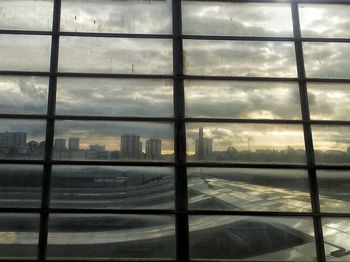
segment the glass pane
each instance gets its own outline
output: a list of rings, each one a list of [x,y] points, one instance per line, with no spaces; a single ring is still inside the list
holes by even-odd
[[[0,70],[15,71],[42,71],[49,72],[51,38],[50,36],[28,35],[12,35],[0,34]]]
[[[171,117],[173,114],[173,84],[171,80],[129,79],[116,79],[76,78],[58,78],[57,103],[57,114],[80,115],[121,116],[148,116]]]
[[[349,12],[350,14],[350,6],[346,5],[334,5],[326,4],[328,5],[312,4],[299,4],[300,23],[303,37],[338,37],[345,38],[350,37],[349,27],[350,21]]]
[[[187,128],[186,132],[187,136],[187,157],[188,161],[208,161],[243,162],[250,162],[263,163],[267,162],[282,163],[305,163],[305,151],[302,125],[289,125],[277,124],[273,125],[265,124],[248,124],[206,123],[186,123]]]
[[[342,163],[350,163],[350,152],[349,141],[350,127],[346,126],[324,126],[314,125],[312,128],[313,140],[315,152],[315,158],[316,162],[321,163]]]
[[[174,149],[173,134],[173,128],[172,124],[147,122],[125,122],[83,121],[56,121],[55,133],[54,150],[53,159],[95,160],[162,160],[169,161],[173,160]]]
[[[113,38],[73,37],[66,37],[62,36],[60,39],[60,48],[59,71],[66,72],[101,73],[114,73],[137,74],[172,74],[172,40],[168,39],[143,39]]]
[[[315,261],[316,257],[312,219],[308,218],[265,217],[223,216],[190,216],[190,257],[202,261],[218,261],[221,259],[226,260],[243,261]]]
[[[269,42],[247,41],[230,41],[198,40],[184,40],[184,68],[185,74],[191,75],[226,76],[245,76],[268,77],[296,77],[295,54],[293,43],[287,42]]]
[[[61,208],[104,208],[139,209],[143,208],[154,209],[174,209],[174,172],[173,168],[163,167],[126,167],[120,166],[116,167],[112,166],[54,166],[52,175],[51,186],[51,206]]]
[[[185,81],[186,113],[187,117],[245,118],[258,119],[301,119],[299,91],[297,83],[254,82],[238,81],[193,81],[189,80]]]
[[[347,218],[322,218],[324,243],[325,250],[327,261],[349,261],[350,257],[350,252],[347,250],[350,250],[350,236],[349,238],[350,220]]]
[[[30,114],[46,114],[47,107],[48,93],[48,78],[42,77],[23,77],[1,76],[0,79],[0,113],[7,113],[11,114],[15,113]]]
[[[0,167],[0,190],[1,194],[0,199],[0,207],[23,207],[27,208],[32,207],[40,207],[41,201],[41,191],[43,171],[43,167],[35,165],[8,165],[2,164]]]
[[[323,120],[350,120],[350,84],[324,83],[308,83],[308,93],[310,110],[310,114],[312,119]]]
[[[118,215],[96,214],[56,214],[50,216],[49,223],[48,246],[48,257],[52,259],[100,259],[127,258],[150,259],[171,258],[175,258],[175,221],[174,217],[161,215],[156,216],[148,215]]]
[[[104,32],[148,34],[171,34],[172,23],[171,4],[170,0],[163,1],[130,0],[126,1],[112,0],[62,0],[61,23],[61,31],[90,32]]]
[[[210,210],[233,210],[256,211],[298,212],[311,212],[310,197],[307,172],[302,170],[255,169],[229,168],[189,168],[188,173],[189,209]]]
[[[0,259],[5,259],[21,261],[25,259],[36,259],[37,257],[39,236],[39,214],[8,213],[0,213]]]
[[[291,9],[289,4],[249,3],[236,3],[209,1],[182,1],[183,34],[208,35],[259,36],[293,36],[292,25]]]
[[[323,170],[318,170],[317,173],[318,187],[321,210],[324,212],[350,212],[350,171]]]
[[[53,7],[53,0],[0,0],[0,29],[31,30],[41,30],[50,31],[52,27]]]
[[[6,159],[10,158],[19,159],[43,159],[44,155],[45,147],[45,135],[46,121],[36,120],[0,119],[0,158],[4,158]]]
[[[305,68],[307,77],[324,78],[350,78],[349,70],[348,69],[350,66],[350,43],[303,43],[304,52]]]

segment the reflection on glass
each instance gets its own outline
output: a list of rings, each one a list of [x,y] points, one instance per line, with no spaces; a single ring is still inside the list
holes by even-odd
[[[349,137],[350,131],[350,127],[346,126],[329,126],[313,125],[312,128],[313,141],[315,152],[315,158],[316,162],[321,163],[326,163],[333,164],[331,163],[337,164],[350,163],[350,142]]]
[[[173,125],[166,123],[140,122],[116,122],[94,121],[68,121],[56,121],[55,126],[55,136],[53,158],[60,160],[68,159],[81,160],[137,160],[166,161],[172,161],[174,153],[173,130]]]
[[[0,159],[6,159],[10,158],[17,159],[42,159],[44,155],[45,147],[45,131],[46,125],[45,121],[39,120],[0,119]]]
[[[0,29],[31,30],[43,30],[50,31],[52,26],[53,8],[53,0],[0,0]]]
[[[43,166],[31,165],[8,165],[2,164],[0,167],[0,190],[1,194],[0,199],[0,207],[40,207],[41,199],[41,190],[43,170]]]
[[[191,75],[243,76],[270,77],[296,77],[295,54],[293,43],[287,42],[273,42],[243,41],[225,41],[203,40],[184,40],[184,68],[185,74]]]
[[[171,0],[161,1],[135,0],[121,1],[101,0],[97,1],[93,0],[62,0],[61,23],[61,31],[90,32],[134,33],[143,34],[170,34],[172,26],[171,4]]]
[[[307,172],[300,170],[257,169],[227,168],[189,168],[188,173],[189,209],[212,210],[233,210],[256,211],[299,212],[310,212],[311,210],[309,189]]]
[[[350,84],[325,83],[308,83],[308,98],[310,110],[310,114],[312,119],[323,120],[350,120]]]
[[[125,116],[158,116],[171,117],[173,109],[173,85],[171,80],[129,79],[109,79],[73,78],[58,78],[56,113],[60,114],[79,115]]]
[[[321,208],[322,212],[350,212],[350,171],[322,170],[318,170],[317,173],[318,189]]]
[[[60,42],[59,71],[66,72],[101,73],[115,73],[138,74],[172,74],[172,41],[169,39],[142,39],[120,38],[105,38],[101,37],[97,38],[89,37],[66,37],[62,36]]]
[[[0,70],[17,71],[49,71],[50,56],[51,38],[50,36],[28,35],[12,35],[0,34]]]
[[[250,36],[292,36],[292,21],[290,5],[286,4],[252,3],[239,3],[204,1],[182,1],[183,34],[210,35],[227,35]]]
[[[141,208],[156,209],[174,209],[174,172],[172,168],[162,167],[126,167],[120,166],[116,167],[112,166],[54,166],[51,181],[51,206],[62,208],[106,208],[137,209]]]
[[[316,4],[299,4],[300,25],[301,27],[303,37],[338,37],[345,38],[350,37],[349,27],[350,23],[350,19],[349,15],[350,11],[350,6],[346,5]]]
[[[38,250],[39,230],[39,214],[8,213],[0,213],[0,259],[7,259],[11,260],[22,261],[26,259],[36,259]]]
[[[52,259],[96,259],[131,258],[146,259],[175,258],[175,219],[171,216],[157,215],[117,215],[95,214],[56,214],[50,216],[49,223],[48,246],[48,257]]]
[[[243,261],[315,261],[316,257],[312,219],[308,218],[264,217],[224,216],[190,216],[190,257],[194,259],[217,261],[221,259],[226,260]]]
[[[322,226],[324,242],[325,252],[327,261],[349,261],[350,257],[350,236],[349,238],[350,230],[350,220],[347,218],[322,218]]]
[[[303,43],[305,67],[307,77],[324,78],[350,78],[349,70],[348,69],[350,66],[350,43],[313,43]]]
[[[11,114],[15,113],[30,114],[45,114],[47,109],[48,89],[48,78],[42,77],[23,77],[1,76],[0,79],[0,113],[7,113]]]
[[[186,113],[187,117],[211,117],[264,119],[301,119],[300,106],[300,102],[298,86],[296,83],[255,82],[239,81],[193,81],[189,80],[185,81]]]
[[[249,124],[207,123],[186,123],[187,145],[187,157],[188,161],[204,161],[247,162],[266,163],[264,162],[283,163],[305,163],[305,151],[302,126],[298,125],[291,125],[277,124],[273,125],[265,124]]]

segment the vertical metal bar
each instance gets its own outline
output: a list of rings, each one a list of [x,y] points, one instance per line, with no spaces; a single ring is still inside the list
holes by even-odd
[[[292,0],[291,5],[292,12],[293,26],[295,48],[299,87],[301,105],[302,119],[307,121],[303,125],[305,146],[306,152],[307,164],[312,167],[308,167],[308,175],[309,179],[312,210],[315,213],[320,213],[320,208],[318,192],[318,188],[316,174],[314,152],[312,134],[311,125],[309,121],[310,119],[309,105],[308,100],[307,87],[305,79],[306,76],[304,62],[300,23],[298,4],[296,0]],[[318,261],[326,261],[325,256],[321,219],[319,216],[314,216],[313,221],[316,244],[316,248]]]
[[[47,112],[48,116],[46,130],[45,153],[44,157],[46,161],[52,160],[54,133],[54,119],[52,118],[55,114],[56,96],[57,78],[56,74],[58,69],[59,38],[60,16],[61,4],[61,0],[54,0],[52,33],[53,32],[51,44],[50,76],[49,85],[48,103]],[[48,225],[49,211],[48,213],[50,192],[51,173],[52,167],[51,163],[46,163],[44,166],[44,171],[42,187],[41,219],[40,223],[40,227],[38,255],[39,260],[41,261],[45,260],[47,247]]]
[[[181,0],[172,0],[173,36],[173,63],[174,85],[174,118],[175,116],[174,127],[175,163],[186,163],[186,134],[184,116],[185,118],[185,105],[183,73],[183,45],[181,36],[182,32],[181,5]],[[177,261],[189,261],[189,232],[187,208],[187,171],[185,166],[176,166],[175,171],[176,208],[177,213],[176,218],[176,232],[177,254]]]

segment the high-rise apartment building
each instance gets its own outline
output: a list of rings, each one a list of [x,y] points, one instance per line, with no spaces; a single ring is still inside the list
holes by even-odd
[[[195,155],[196,155],[198,160],[210,160],[211,156],[212,158],[213,150],[213,140],[209,138],[205,138],[203,132],[203,127],[200,127],[199,130],[199,138],[195,140]]]
[[[150,160],[157,160],[161,159],[161,140],[157,139],[150,139],[146,141],[146,158]]]
[[[132,134],[125,134],[121,136],[121,143],[120,141],[121,149],[121,157],[127,159],[140,159],[142,154],[142,143],[140,140],[140,136],[139,136]]]
[[[7,148],[22,147],[26,146],[27,140],[27,134],[24,132],[1,132],[0,135],[0,147],[3,148]]]
[[[71,150],[79,150],[80,148],[80,138],[69,138],[68,143],[68,149]]]
[[[67,149],[66,144],[66,139],[65,139],[57,138],[59,139],[55,139],[54,145],[54,149],[57,150],[65,150]]]

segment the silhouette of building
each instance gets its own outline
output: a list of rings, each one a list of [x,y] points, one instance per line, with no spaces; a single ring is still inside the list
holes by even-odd
[[[213,140],[209,138],[205,138],[204,136],[203,127],[200,127],[199,130],[199,138],[195,140],[195,154],[197,158],[197,160],[210,160],[213,154]]]
[[[57,150],[65,150],[67,149],[66,144],[66,139],[64,139],[58,138],[60,139],[55,139],[54,145],[54,149]]]
[[[79,150],[80,148],[80,138],[69,138],[68,143],[68,149],[71,150]]]
[[[97,152],[104,151],[105,151],[105,145],[93,144],[91,145],[89,145],[89,150],[94,151],[99,151]]]
[[[132,159],[140,159],[142,154],[142,143],[139,136],[132,134],[125,134],[121,136],[121,158]]]
[[[3,148],[9,148],[22,147],[26,147],[27,143],[27,134],[24,132],[1,132],[0,135],[0,147]]]
[[[152,160],[157,160],[161,159],[161,140],[157,139],[150,139],[146,141],[146,158]]]

